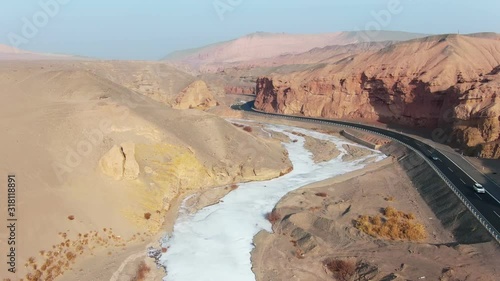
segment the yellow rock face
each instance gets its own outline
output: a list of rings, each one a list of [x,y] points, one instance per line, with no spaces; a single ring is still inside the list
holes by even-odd
[[[169,202],[180,195],[193,190],[198,190],[209,185],[215,185],[216,183],[196,157],[189,149],[164,143],[158,144],[139,144],[135,145],[135,157],[140,168],[141,172],[139,180],[134,183],[135,187],[130,191],[132,196],[135,198],[143,212],[138,212],[136,208],[132,208],[124,210],[127,216],[138,224],[146,228],[153,233],[157,232],[162,225],[165,212],[170,208]],[[142,215],[146,213],[151,214],[151,218],[147,220]],[[158,209],[160,205],[164,208]]]
[[[203,185],[214,182],[208,176],[204,167],[192,152],[186,148],[172,145],[165,143],[160,144],[150,145],[140,144],[136,146],[136,157],[141,167],[148,167],[152,172],[144,177],[159,186],[167,187],[171,188],[198,189]]]
[[[130,180],[134,180],[138,177],[140,172],[139,165],[136,160],[135,157],[135,144],[133,143],[125,143],[121,145],[121,148],[125,158],[123,169],[123,175],[125,179]]]

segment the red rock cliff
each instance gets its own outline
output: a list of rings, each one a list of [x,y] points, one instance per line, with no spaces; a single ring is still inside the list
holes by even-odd
[[[257,79],[255,108],[270,112],[332,118],[353,119],[428,128],[436,141],[459,145],[471,154],[492,158],[500,158],[500,101],[497,97],[500,93],[500,40],[449,35],[415,40],[393,45],[375,52],[369,52],[343,59],[335,63],[313,67],[309,70],[285,75],[278,75]]]

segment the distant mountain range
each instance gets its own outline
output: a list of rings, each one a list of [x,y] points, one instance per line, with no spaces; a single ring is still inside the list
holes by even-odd
[[[338,119],[349,119],[396,124],[406,127],[418,127],[442,130],[442,136],[436,137],[438,141],[457,145],[470,155],[500,159],[500,35],[492,33],[464,35],[453,34],[429,36],[396,43],[363,43],[346,46],[317,49],[298,55],[267,59],[267,61],[281,65],[295,63],[293,70],[286,73],[273,72],[257,79],[255,106],[262,110],[287,114],[298,114]],[[250,69],[258,66],[246,66]]]
[[[426,34],[421,34],[390,31],[380,31],[374,36],[370,36],[371,33],[362,31],[356,32],[342,32],[319,34],[300,34],[270,33],[258,32],[235,39],[198,48],[174,52],[168,55],[164,60],[195,69],[204,70],[209,70],[220,67],[222,64],[246,62],[255,60],[275,57],[285,55],[293,55],[303,53],[316,48],[323,48],[329,46],[341,46],[360,43],[393,41],[404,41],[429,36]]]
[[[5,45],[0,44],[0,60],[68,60],[75,59],[73,60],[81,59],[80,57],[68,55],[53,54],[43,53],[32,52],[19,49],[11,46]]]

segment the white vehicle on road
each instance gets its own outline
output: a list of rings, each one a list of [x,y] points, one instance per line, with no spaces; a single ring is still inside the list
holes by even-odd
[[[476,193],[484,193],[486,192],[484,188],[481,184],[477,183],[474,183],[473,188],[474,189]]]

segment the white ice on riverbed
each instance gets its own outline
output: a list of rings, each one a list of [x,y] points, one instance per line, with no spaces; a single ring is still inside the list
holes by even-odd
[[[165,240],[163,247],[167,247],[169,251],[161,256],[160,261],[167,269],[168,274],[163,280],[174,281],[255,281],[255,276],[252,271],[251,256],[253,236],[263,229],[271,232],[271,224],[265,219],[265,215],[272,210],[279,200],[289,192],[306,185],[363,168],[363,161],[372,156],[350,162],[342,162],[342,157],[345,152],[341,145],[346,144],[356,145],[333,136],[295,127],[276,125],[265,125],[266,129],[284,133],[298,142],[284,144],[289,153],[289,157],[294,167],[292,172],[282,177],[268,181],[240,184],[239,188],[225,196],[220,203],[205,208],[194,214],[181,214],[177,220],[171,237]],[[332,161],[316,164],[311,158],[311,153],[304,148],[304,138],[288,133],[290,131],[299,132],[319,139],[331,141],[337,145],[342,154]],[[374,151],[378,155],[377,162],[385,157],[378,152]]]

